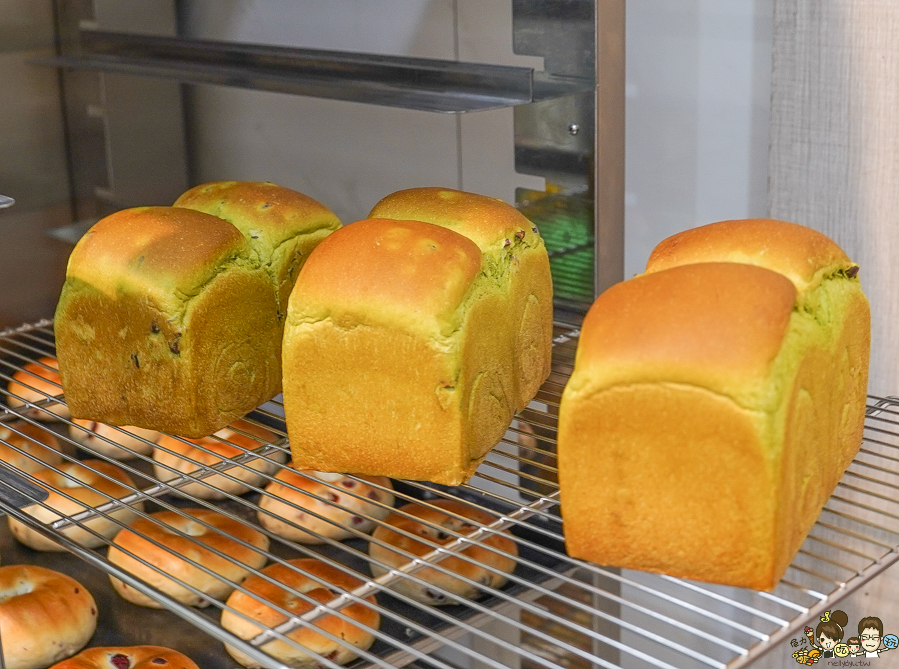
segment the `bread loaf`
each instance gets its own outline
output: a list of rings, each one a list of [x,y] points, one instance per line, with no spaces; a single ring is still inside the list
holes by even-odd
[[[831,240],[805,228],[771,220],[709,225],[662,242],[653,254],[646,274],[614,286],[599,297],[584,321],[574,372],[562,398],[559,429],[559,474],[567,550],[571,555],[606,565],[648,570],[705,581],[763,589],[775,587],[860,444],[864,413],[870,331],[868,306],[856,277],[857,269]]]
[[[342,472],[458,484],[470,477],[483,457],[498,442],[511,422],[516,405],[514,360],[509,323],[501,316],[508,313],[508,284],[489,270],[489,263],[472,241],[450,230],[423,222],[371,219],[351,224],[330,236],[311,254],[291,295],[284,341],[284,398],[286,419],[295,468],[330,472]]]
[[[508,295],[507,314],[496,313],[496,318],[508,319],[512,329],[513,343],[516,411],[521,411],[535,395],[550,373],[553,323],[552,282],[547,251],[535,225],[516,209],[499,199],[443,188],[418,188],[400,191],[386,197],[377,204],[368,216],[375,218],[422,221],[448,228],[474,241],[484,255],[487,270]]]
[[[247,240],[253,253],[258,257],[264,269],[268,272],[275,287],[279,320],[282,324],[286,316],[287,302],[298,273],[309,254],[327,235],[340,227],[340,221],[327,207],[304,194],[267,182],[249,182],[224,181],[204,184],[187,191],[176,200],[174,206],[196,210],[222,218],[238,228]]]
[[[303,197],[270,184],[211,184],[189,191],[179,202],[200,207],[214,195],[219,205],[239,226],[209,214],[181,207],[145,207],[121,211],[98,222],[77,244],[69,260],[66,280],[56,312],[55,329],[63,388],[74,417],[117,425],[128,425],[198,438],[211,434],[279,393],[281,384],[281,339],[283,331],[282,299],[310,247],[340,223],[328,211],[308,204]]]

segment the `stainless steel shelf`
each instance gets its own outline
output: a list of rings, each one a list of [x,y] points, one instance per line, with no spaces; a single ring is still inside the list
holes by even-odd
[[[198,84],[214,84],[434,112],[455,113],[504,108],[593,90],[595,82],[575,77],[553,76],[530,68],[430,59],[160,37],[135,34],[82,30],[80,54],[34,59],[34,63],[66,68],[164,78]]]
[[[446,546],[431,542],[432,553],[376,579],[370,576],[366,534],[350,529],[355,538],[342,542],[325,539],[320,547],[289,542],[255,525],[261,486],[244,495],[213,502],[188,496],[181,488],[188,483],[208,486],[209,469],[200,465],[196,474],[163,484],[153,479],[150,455],[119,463],[136,481],[130,497],[45,526],[1,498],[0,508],[56,541],[100,572],[115,575],[209,635],[232,644],[272,669],[283,666],[264,653],[265,643],[300,627],[316,626],[325,615],[343,616],[344,606],[375,594],[382,623],[374,633],[378,641],[353,666],[401,666],[418,661],[444,669],[457,665],[448,655],[433,655],[441,647],[452,651],[462,664],[480,667],[557,667],[573,665],[671,667],[741,667],[783,642],[806,623],[899,558],[899,399],[871,397],[863,446],[780,585],[771,593],[757,593],[643,573],[610,569],[572,559],[565,555],[555,473],[555,434],[557,407],[574,359],[578,330],[561,324],[557,325],[552,376],[468,484],[452,488],[425,483],[395,481],[398,503],[452,499],[489,513],[493,520],[466,535],[439,527],[453,538]],[[210,508],[257,527],[272,540],[266,559],[275,564],[299,556],[316,557],[364,582],[355,591],[340,590],[331,602],[320,603],[299,592],[292,593],[313,607],[299,618],[284,611],[285,623],[244,642],[218,625],[222,601],[200,611],[181,605],[108,562],[104,549],[86,549],[68,540],[61,530],[136,500],[147,505],[139,517],[163,508],[182,515],[186,507]],[[447,572],[440,561],[499,532],[510,532],[518,546],[517,568],[502,590],[478,585],[483,594],[478,599],[449,607],[426,607],[390,589],[401,578],[420,583],[421,568]],[[44,322],[0,333],[0,379],[7,381],[27,362],[54,353],[52,324]],[[249,418],[279,437],[213,469],[223,476],[257,458],[274,460],[286,448],[281,405],[268,402]],[[64,460],[105,456],[78,446],[57,429],[67,447]],[[316,498],[340,509],[356,492],[327,482],[339,500]],[[11,425],[20,420],[52,430],[19,410],[7,410],[0,419]],[[47,396],[29,407],[43,412],[63,398]],[[138,609],[112,595],[110,590],[101,595],[122,610]],[[337,667],[328,657],[315,658],[321,666]],[[35,477],[22,473],[19,477],[34,485]]]

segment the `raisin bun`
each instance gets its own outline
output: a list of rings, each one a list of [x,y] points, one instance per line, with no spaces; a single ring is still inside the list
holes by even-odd
[[[394,501],[390,479],[383,477],[365,477],[351,478],[344,475],[310,471],[299,472],[291,468],[283,468],[265,489],[266,493],[260,500],[259,522],[267,529],[285,538],[309,544],[323,543],[323,538],[342,540],[358,536],[347,528],[369,533],[374,529],[376,522],[384,519],[389,514]]]

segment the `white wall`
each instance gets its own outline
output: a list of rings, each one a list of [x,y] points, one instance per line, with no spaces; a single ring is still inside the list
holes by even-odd
[[[771,38],[771,0],[630,0],[627,4],[627,100],[625,276],[642,272],[651,249],[662,239],[683,230],[713,221],[766,215],[767,160]]]
[[[220,179],[268,180],[302,191],[332,208],[345,223],[363,218],[380,198],[403,188],[438,185],[469,190],[514,202],[515,187],[542,189],[544,180],[514,173],[512,109],[457,116],[210,86],[197,86],[189,92],[193,179],[198,182]],[[300,4],[287,0],[195,0],[184,4],[183,25],[189,37],[423,57],[542,67],[541,59],[517,56],[511,53],[511,0],[382,0],[362,3],[357,0],[311,0]]]

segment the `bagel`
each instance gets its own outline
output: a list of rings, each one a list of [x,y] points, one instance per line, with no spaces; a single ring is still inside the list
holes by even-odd
[[[71,516],[87,509],[96,507],[111,501],[109,497],[122,498],[133,492],[134,482],[124,471],[112,464],[98,460],[86,460],[81,463],[69,462],[56,466],[57,471],[47,468],[39,471],[33,475],[51,493],[44,503],[27,506],[22,510],[43,524],[52,523],[64,516]],[[106,512],[110,518],[98,516],[64,528],[61,532],[74,541],[88,548],[94,548],[105,545],[106,541],[88,531],[85,527],[109,539],[116,535],[123,525],[129,524],[137,515],[136,510],[143,510],[143,502],[136,503]],[[14,537],[27,546],[39,551],[63,551],[67,549],[10,516],[8,525]],[[77,482],[66,478],[60,471],[75,478]],[[76,501],[65,498],[61,492],[73,497]],[[107,479],[102,474],[110,477],[114,480]],[[87,466],[98,471],[91,471]]]
[[[48,399],[47,396],[58,396],[63,393],[60,376],[58,372],[58,362],[55,358],[43,357],[36,362],[27,363],[19,370],[15,372],[8,386],[7,391],[6,403],[10,408],[17,409],[25,406],[24,400],[31,402],[37,402]],[[61,403],[50,403],[41,409],[30,408],[19,411],[22,415],[44,421],[56,421],[62,418],[70,418],[70,412],[67,406]]]
[[[372,538],[419,557],[431,552],[434,547],[398,533],[392,529],[394,527],[422,537],[431,543],[442,546],[457,538],[439,529],[444,528],[463,535],[470,534],[478,526],[488,525],[496,520],[495,516],[465,504],[451,500],[431,500],[429,504],[440,508],[436,509],[414,503],[405,505],[398,510],[413,518],[394,512],[374,531]],[[512,573],[516,567],[517,545],[511,538],[494,533],[479,536],[478,543],[460,552],[476,562],[471,562],[455,557],[443,558],[438,565],[487,588],[501,588],[508,579],[502,574],[496,572]],[[417,578],[451,593],[452,597],[406,578],[399,580],[391,587],[423,604],[436,605],[456,604],[461,599],[473,599],[481,593],[477,586],[431,568],[425,568],[414,573]],[[392,568],[401,567],[412,560],[373,541],[369,546],[369,554],[374,561],[370,564],[372,574],[377,578],[388,571],[382,565]],[[474,522],[468,523],[451,516],[443,511],[466,517]],[[437,526],[424,525],[421,520]]]
[[[369,533],[374,529],[375,523],[364,515],[381,521],[389,515],[390,509],[351,495],[343,495],[324,482],[331,483],[369,499],[381,502],[390,507],[395,500],[392,494],[343,475],[310,471],[300,472],[285,466],[265,488],[265,494],[260,499],[258,517],[262,526],[284,538],[309,544],[319,544],[324,542],[309,531],[330,539],[341,540],[356,536],[347,528],[351,527],[362,532]],[[358,477],[364,480],[393,489],[390,480],[385,477]],[[303,509],[309,510],[332,520],[338,524],[333,524],[306,513]],[[288,485],[301,489],[307,494],[291,489]],[[315,495],[330,501],[315,499],[309,495]],[[347,510],[339,508],[337,504],[343,505]]]
[[[250,574],[250,569],[261,569],[267,561],[263,552],[268,549],[269,541],[266,536],[242,522],[207,509],[182,509],[187,517],[173,511],[158,512],[137,520],[130,527],[118,533],[109,551],[107,560],[187,606],[207,607],[212,599],[224,600],[233,589],[233,583],[239,583]],[[114,588],[126,600],[146,607],[163,608],[163,605],[139,592],[119,579],[109,576]],[[217,578],[186,562],[184,557],[197,562],[221,577]],[[128,551],[161,570],[170,578],[140,562],[123,551]],[[172,579],[173,578],[190,585],[204,593],[200,596]],[[232,559],[227,559],[213,553],[209,548],[217,550]],[[255,550],[242,545],[237,538],[259,549]],[[164,547],[156,546],[148,538],[157,542]],[[210,525],[216,529],[211,529],[197,521]]]
[[[115,459],[122,460],[133,458],[137,455],[150,455],[153,451],[154,445],[162,435],[155,431],[132,426],[125,426],[117,427],[90,420],[75,418],[69,428],[70,438],[88,449],[101,455]],[[118,445],[110,444],[106,439],[114,442]]]
[[[6,669],[41,669],[72,655],[85,646],[95,631],[97,620],[96,603],[87,589],[77,581],[66,575],[41,567],[25,565],[0,567],[0,632]]]
[[[236,457],[260,447],[264,443],[271,443],[276,440],[276,434],[240,419],[227,428],[220,430],[213,436],[186,440],[164,435],[159,440],[153,454],[155,476],[162,482],[173,480],[180,474],[188,474],[219,463],[224,459]],[[249,486],[258,487],[278,467],[271,459],[283,464],[287,454],[279,451],[264,458],[258,458],[240,465],[236,465],[227,470],[227,475],[214,474],[205,478],[203,482],[191,483],[179,488],[184,494],[204,499],[223,499],[227,494],[239,495],[249,491]],[[240,432],[247,432],[255,436],[258,440],[244,435]]]
[[[258,625],[247,620],[226,609],[222,611],[221,626],[242,639],[251,639],[267,628],[272,628],[286,621],[287,617],[266,605],[273,604],[299,617],[313,608],[313,604],[254,574],[243,583],[243,587],[255,596],[239,591],[233,592],[226,602],[227,606],[253,619]],[[289,564],[334,585],[336,589],[330,589],[302,573],[283,564],[272,564],[261,572],[288,588],[300,592],[320,603],[327,603],[340,594],[337,590],[352,591],[365,582],[316,559],[302,558],[290,560]],[[360,603],[353,603],[341,609],[344,614],[368,628],[364,629],[334,615],[325,616],[313,624],[358,649],[367,650],[376,639],[370,629],[379,629],[380,615],[376,610]],[[345,664],[358,657],[356,652],[318,633],[315,627],[303,626],[287,635],[289,639],[337,664]],[[280,662],[296,669],[311,669],[318,665],[315,658],[283,640],[275,640],[261,646],[261,650]],[[236,661],[246,667],[256,668],[261,666],[227,643],[226,650]],[[365,599],[372,604],[377,603],[373,596]]]
[[[164,647],[143,645],[127,647],[96,647],[87,649],[76,655],[55,665],[49,669],[199,669],[195,663],[188,657],[176,651]]]
[[[0,425],[0,459],[15,468],[28,473],[33,473],[48,465],[55,466],[61,462],[59,442],[53,433],[43,428],[21,421]],[[38,460],[33,459],[19,452],[12,447],[22,450]],[[23,433],[19,435],[16,431]]]

